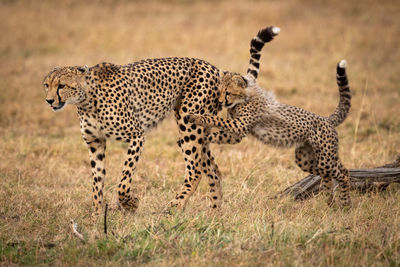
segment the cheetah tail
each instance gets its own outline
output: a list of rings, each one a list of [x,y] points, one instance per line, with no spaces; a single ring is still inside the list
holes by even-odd
[[[250,59],[249,66],[247,72],[247,76],[252,79],[256,80],[259,72],[259,62],[261,55],[261,51],[264,46],[264,44],[271,41],[274,37],[275,36],[279,34],[280,30],[280,28],[272,26],[270,26],[259,31],[257,35],[253,38],[252,39],[250,43]]]
[[[346,118],[349,112],[351,105],[351,94],[350,89],[348,84],[348,80],[346,72],[347,63],[346,60],[341,60],[337,66],[337,82],[339,90],[340,98],[339,103],[335,110],[328,118],[335,127],[341,124]]]

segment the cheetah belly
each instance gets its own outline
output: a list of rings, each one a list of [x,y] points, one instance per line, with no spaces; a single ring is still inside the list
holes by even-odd
[[[161,93],[158,93],[153,97],[149,99],[136,99],[135,110],[135,115],[141,123],[141,126],[144,131],[147,131],[155,127],[161,121],[166,118],[175,107],[179,98],[180,94],[180,90],[178,88],[174,88],[168,92],[165,90],[157,90]]]
[[[111,113],[107,111],[99,112],[100,116],[99,122],[100,128],[100,133],[108,139],[113,139],[119,141],[121,140],[125,142],[129,142],[131,138],[131,134],[136,131],[135,127],[138,126],[133,123],[132,117],[128,117],[128,111],[122,111]],[[132,112],[129,112],[129,116],[130,115],[133,114]]]
[[[153,128],[162,120],[169,115],[176,104],[176,99],[178,99],[178,92],[170,92],[169,94],[159,101],[156,99],[147,99],[147,101],[140,101],[141,99],[136,97],[132,97],[136,102],[129,101],[129,103],[121,106],[120,108],[118,103],[110,106],[115,106],[109,110],[103,110],[99,112],[99,120],[98,125],[101,125],[100,130],[103,135],[108,139],[121,140],[126,142],[130,141],[132,133],[137,132],[147,132]]]
[[[290,130],[285,127],[280,127],[276,125],[272,124],[267,126],[263,125],[258,125],[253,128],[251,134],[257,138],[257,139],[266,144],[269,144],[280,147],[289,147],[294,145],[300,142],[300,141],[297,135],[292,133]]]

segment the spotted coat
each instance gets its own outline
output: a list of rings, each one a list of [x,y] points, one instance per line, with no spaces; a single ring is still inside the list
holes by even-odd
[[[83,139],[88,146],[93,177],[93,198],[94,214],[98,214],[104,204],[103,195],[103,186],[106,174],[105,161],[106,140],[111,139],[123,141],[129,144],[122,170],[122,177],[118,187],[119,202],[123,209],[134,212],[138,206],[139,200],[132,191],[132,179],[144,145],[146,133],[154,127],[174,110],[179,130],[179,142],[186,165],[183,186],[169,205],[184,208],[186,201],[195,190],[203,174],[207,175],[213,208],[220,207],[222,195],[218,168],[210,151],[208,143],[204,142],[207,132],[204,128],[189,122],[185,115],[190,113],[199,114],[215,114],[221,109],[221,105],[218,101],[218,94],[217,85],[219,81],[219,69],[202,60],[190,58],[163,58],[144,60],[126,65],[117,65],[109,63],[103,63],[90,67],[64,67],[55,69],[45,76],[43,84],[46,92],[46,100],[55,112],[60,110],[67,104],[76,105]]]
[[[242,138],[249,134],[266,144],[272,144],[278,146],[296,146],[295,153],[295,159],[297,164],[302,170],[323,177],[323,187],[331,192],[328,203],[332,204],[333,200],[332,181],[336,180],[339,185],[341,206],[350,206],[349,185],[349,172],[340,161],[338,152],[339,146],[339,140],[335,127],[344,121],[349,111],[351,95],[345,70],[347,63],[343,60],[337,65],[337,83],[339,88],[340,100],[336,109],[330,116],[324,117],[294,106],[279,103],[272,94],[259,87],[249,76],[244,77],[239,74],[225,72],[220,80],[220,97],[225,99],[225,106],[228,106],[229,119],[225,119],[211,115],[188,115],[188,121],[206,127],[218,127],[220,131],[213,132],[208,139],[208,142],[217,143],[228,143],[232,144],[240,142]]]

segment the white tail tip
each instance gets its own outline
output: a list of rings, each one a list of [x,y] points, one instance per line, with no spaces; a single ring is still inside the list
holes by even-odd
[[[273,34],[278,35],[280,32],[280,28],[278,27],[273,27],[272,30]]]
[[[347,66],[347,61],[344,59],[339,62],[339,67],[342,68],[346,68]]]

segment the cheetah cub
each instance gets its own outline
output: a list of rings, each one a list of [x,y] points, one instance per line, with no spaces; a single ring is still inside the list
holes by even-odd
[[[189,115],[188,120],[198,125],[209,127],[216,127],[220,130],[211,134],[208,141],[212,143],[227,144],[236,144],[249,133],[264,143],[279,146],[296,146],[295,153],[296,164],[304,171],[323,177],[323,189],[331,191],[327,202],[330,206],[333,202],[334,196],[332,188],[332,180],[336,180],[339,185],[340,206],[345,207],[351,204],[349,193],[349,172],[342,164],[339,159],[338,148],[339,141],[335,127],[342,123],[349,113],[351,96],[346,73],[346,60],[340,61],[337,66],[337,82],[339,90],[340,100],[336,109],[329,117],[324,117],[294,106],[279,103],[271,92],[266,91],[256,83],[258,72],[258,63],[259,57],[254,57],[253,52],[259,53],[260,49],[254,49],[253,41],[256,37],[252,41],[251,58],[247,76],[243,76],[239,74],[227,72],[221,74],[219,89],[221,94],[220,99],[228,109],[228,119],[207,115]],[[275,36],[280,30],[273,32],[271,27],[270,34]]]

